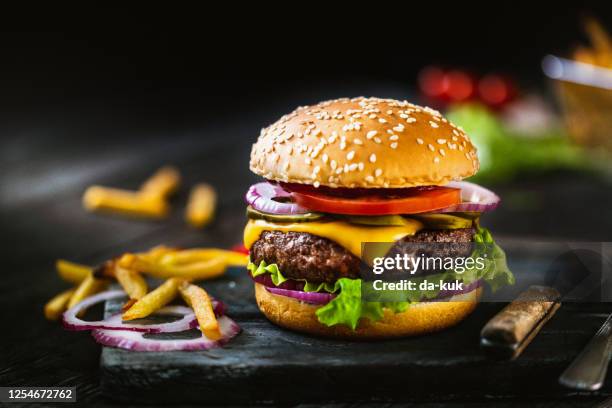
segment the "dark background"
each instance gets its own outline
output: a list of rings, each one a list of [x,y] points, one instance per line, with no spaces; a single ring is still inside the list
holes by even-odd
[[[124,128],[127,123],[149,128],[164,125],[191,127],[220,116],[227,118],[255,110],[266,112],[267,122],[289,109],[285,102],[298,103],[312,102],[331,96],[370,94],[382,83],[396,92],[409,95],[417,73],[424,65],[436,64],[473,69],[481,73],[493,71],[512,74],[529,86],[542,87],[540,60],[548,53],[564,55],[585,38],[581,30],[581,17],[594,15],[608,26],[612,23],[611,7],[604,2],[574,2],[570,5],[508,2],[487,2],[482,4],[411,4],[403,8],[397,4],[352,4],[341,7],[321,3],[286,5],[281,9],[241,5],[230,11],[213,8],[118,6],[114,7],[50,9],[15,21],[10,13],[3,16],[0,63],[0,101],[5,119],[54,121],[61,117],[69,124],[74,123],[76,115],[93,119],[89,126]]]
[[[371,95],[415,99],[415,75],[425,65],[433,64],[470,69],[478,73],[501,72],[514,76],[523,86],[548,93],[548,85],[541,74],[540,61],[548,53],[566,55],[583,37],[580,17],[590,13],[612,28],[611,6],[600,3],[538,5],[490,2],[477,6],[430,4],[400,6],[389,3],[351,4],[335,8],[328,4],[286,3],[271,10],[231,3],[229,11],[211,7],[154,8],[147,4],[127,6],[54,9],[31,8],[19,11],[19,18],[4,12],[0,38],[0,222],[3,232],[0,242],[3,278],[0,282],[0,302],[5,328],[0,349],[0,385],[79,385],[79,399],[89,404],[107,404],[98,391],[99,347],[85,334],[64,333],[57,324],[44,321],[40,310],[47,299],[66,286],[53,273],[53,261],[60,257],[95,264],[114,251],[137,250],[169,239],[172,243],[226,247],[240,241],[243,211],[242,194],[255,177],[248,172],[248,150],[261,128],[297,106],[339,96]],[[502,197],[519,197],[526,191],[538,191],[535,203],[493,213],[486,222],[498,235],[609,241],[611,222],[607,213],[611,201],[609,182],[566,175],[525,180],[495,188]],[[180,192],[169,222],[150,223],[86,214],[79,205],[84,187],[96,183],[134,189],[160,164],[176,163],[185,176],[185,185],[205,179],[220,189],[219,219],[204,234],[184,227],[180,213],[187,191]]]

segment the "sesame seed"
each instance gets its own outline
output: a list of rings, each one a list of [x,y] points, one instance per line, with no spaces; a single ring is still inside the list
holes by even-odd
[[[343,150],[346,148],[346,143],[343,139],[343,141],[341,141],[340,145],[340,149]]]
[[[363,141],[362,143],[361,139],[357,138],[356,137],[353,141],[353,143],[359,145],[363,145]]]
[[[369,131],[366,135],[367,139],[370,139],[374,137],[378,132],[375,130],[371,130],[373,131]]]
[[[374,177],[370,175],[369,175],[365,177],[365,180],[370,183],[372,183],[374,181]]]
[[[349,170],[351,171],[355,171],[358,168],[358,164],[357,163],[353,163],[349,166]]]
[[[432,152],[435,151],[435,148],[432,144],[428,144],[428,147]]]
[[[365,166],[363,162],[359,162],[358,165],[358,167],[359,171],[363,171],[363,170]]]
[[[392,110],[388,110],[387,109],[386,114],[391,115],[393,114],[393,111]]]
[[[407,123],[414,123],[416,122],[416,118],[410,117],[409,116],[406,120]]]
[[[394,141],[398,140],[399,138],[399,136],[397,135],[391,135],[389,138],[389,140]]]
[[[394,131],[398,132],[402,132],[404,130],[404,126],[400,124],[394,127],[393,128]]]
[[[383,172],[382,169],[379,168],[375,170],[375,175],[376,177],[380,177],[381,176]]]
[[[399,116],[401,117],[399,118],[406,119],[410,117],[406,114],[404,113],[403,113],[402,112]]]
[[[313,174],[318,174],[320,171],[320,166],[316,165],[318,166],[315,166],[313,170]]]
[[[433,128],[438,128],[439,126],[438,124],[432,121],[429,121],[430,126]]]
[[[369,160],[371,163],[375,163],[376,161],[376,154],[372,153],[369,158]]]
[[[305,163],[308,165],[312,164],[311,163],[311,161],[310,157],[306,157],[305,159]]]
[[[445,152],[444,149],[439,149],[439,153],[443,156],[445,156]]]
[[[334,170],[335,170],[337,166],[337,162],[335,160],[331,160],[330,165],[331,169]]]
[[[354,158],[355,154],[355,152],[354,151],[350,151],[346,156],[347,160],[352,160]]]
[[[434,163],[439,163],[440,160],[439,157],[436,156],[433,160]]]
[[[379,144],[383,142],[382,141],[380,138],[376,137],[373,138],[373,139],[375,143]]]
[[[373,113],[369,115],[370,120],[371,119],[375,119],[377,117],[376,114]]]
[[[416,140],[418,144],[423,145],[421,144],[425,144],[424,143],[423,139],[419,138],[416,139]]]
[[[320,186],[320,182],[319,181],[315,181],[313,184],[314,187],[317,188]]]
[[[392,142],[394,143],[391,143],[390,147],[393,149],[396,149],[398,145],[398,143],[396,142]]]
[[[446,144],[447,140],[446,142],[446,139],[437,139],[437,143],[440,144]]]
[[[328,155],[327,154],[323,154],[321,158],[322,158],[323,163],[327,163],[328,159]]]
[[[380,118],[377,120],[381,123],[385,123],[387,122],[384,118]]]

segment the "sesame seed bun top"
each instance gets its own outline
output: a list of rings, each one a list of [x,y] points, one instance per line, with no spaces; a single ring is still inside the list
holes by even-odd
[[[345,98],[323,102],[316,105],[300,107],[263,130],[252,148],[250,166],[253,172],[271,180],[331,187],[396,188],[430,185],[443,185],[450,181],[463,179],[476,173],[479,167],[476,149],[462,129],[451,123],[438,112],[432,109],[397,100],[359,97],[351,99]]]

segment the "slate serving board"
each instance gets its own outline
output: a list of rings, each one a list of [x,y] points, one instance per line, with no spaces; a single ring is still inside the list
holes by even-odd
[[[101,358],[101,384],[104,395],[114,399],[147,403],[221,403],[246,404],[272,402],[276,404],[341,400],[364,401],[433,401],[498,399],[555,399],[580,394],[557,385],[558,376],[594,333],[612,308],[609,304],[565,304],[529,346],[520,358],[514,361],[494,360],[479,348],[479,331],[488,319],[503,307],[503,303],[484,303],[464,322],[441,333],[406,339],[377,342],[361,342],[324,339],[290,332],[276,327],[261,316],[254,302],[252,283],[243,270],[232,268],[224,278],[204,284],[210,292],[229,306],[228,314],[241,325],[243,332],[224,348],[201,352],[174,352],[140,353],[104,347]],[[536,279],[546,266],[534,270],[534,253],[539,247],[533,243],[521,241],[506,243],[511,265],[522,282]],[[612,395],[612,380],[610,376],[602,389],[594,395]],[[115,309],[117,304],[107,304],[107,314]]]

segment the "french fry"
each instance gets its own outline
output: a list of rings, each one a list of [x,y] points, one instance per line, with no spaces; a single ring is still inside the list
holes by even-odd
[[[79,285],[74,292],[70,298],[67,307],[69,309],[84,299],[105,289],[108,284],[108,281],[102,279],[98,279],[94,277],[93,272],[90,272],[87,276]]]
[[[138,300],[127,310],[122,314],[123,320],[131,320],[148,316],[172,301],[177,296],[179,286],[184,280],[177,278],[169,278],[161,285]]]
[[[592,18],[588,18],[585,23],[585,30],[595,50],[599,53],[608,53],[612,52],[612,42],[607,32],[598,21]]]
[[[93,274],[95,279],[111,279],[115,278],[114,267],[116,263],[116,259],[112,259],[104,262],[100,264],[92,269]]]
[[[67,308],[68,303],[73,295],[76,289],[69,289],[57,295],[47,302],[47,303],[44,307],[44,311],[45,317],[49,320],[57,320]]]
[[[587,64],[596,65],[597,61],[597,59],[593,52],[589,49],[585,47],[579,47],[574,51],[573,58],[574,60]]]
[[[114,268],[114,276],[129,297],[131,301],[140,299],[146,295],[148,288],[146,281],[138,272],[133,270],[124,268],[115,263]]]
[[[219,340],[222,336],[220,332],[220,328],[213,309],[212,302],[206,291],[200,287],[184,281],[179,287],[180,293],[185,302],[193,309],[199,324],[200,329],[205,336],[212,340]]]
[[[186,221],[195,228],[202,228],[208,224],[213,219],[216,203],[216,193],[212,186],[204,183],[201,183],[196,185],[192,188],[186,209],[185,216]]]
[[[159,258],[159,263],[166,265],[175,265],[193,263],[216,258],[223,258],[225,261],[227,266],[246,266],[248,263],[248,256],[244,254],[233,251],[211,248],[199,248],[195,249],[191,249],[169,252]]]
[[[86,209],[90,211],[101,211],[118,212],[142,217],[161,218],[166,216],[169,210],[169,206],[165,200],[158,197],[137,192],[113,188],[109,188],[100,186],[91,186],[86,191],[83,197],[83,204]]]
[[[596,20],[592,18],[587,18],[584,23],[584,29],[590,40],[592,48],[580,47],[574,52],[574,59],[581,62],[608,68],[612,68],[612,40],[602,25]]]
[[[56,269],[60,277],[64,280],[71,283],[76,284],[80,283],[92,272],[92,268],[88,266],[75,263],[61,259],[56,260]]]
[[[180,184],[180,179],[181,179],[179,171],[175,167],[169,166],[164,166],[158,170],[147,180],[143,183],[140,189],[140,192],[145,195],[155,197],[162,199],[166,198],[177,190]]]
[[[152,262],[157,262],[162,256],[166,254],[175,252],[179,250],[179,248],[169,247],[164,245],[160,245],[150,249],[149,251],[138,254]]]
[[[142,272],[158,278],[170,278],[174,277],[195,280],[202,280],[214,278],[222,275],[226,269],[226,261],[222,258],[214,258],[203,261],[180,265],[164,264],[157,262],[153,262],[145,256],[134,254],[125,254],[119,261],[120,266]]]

